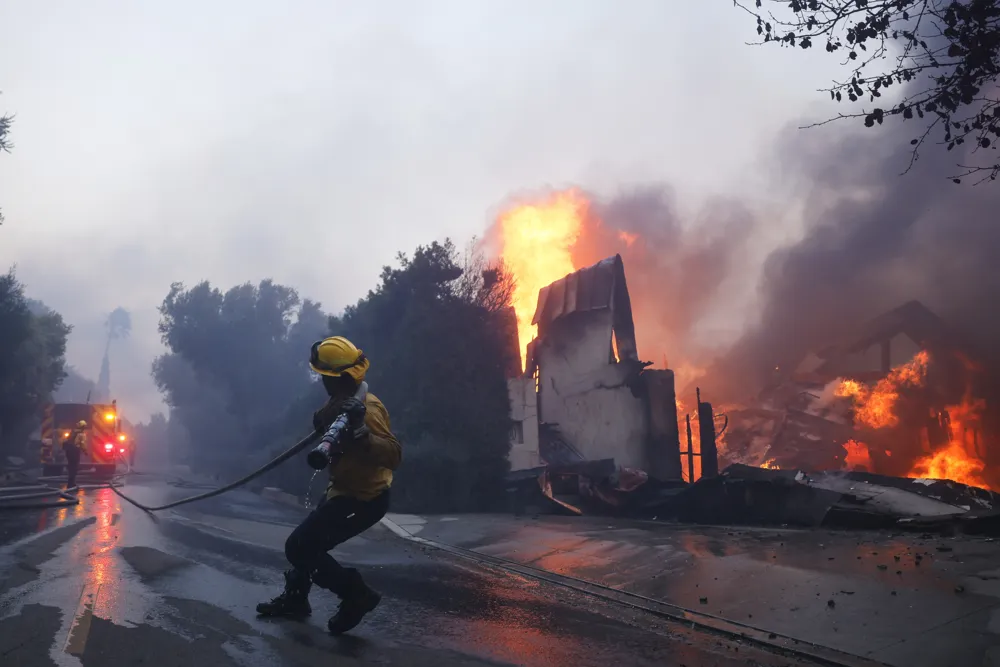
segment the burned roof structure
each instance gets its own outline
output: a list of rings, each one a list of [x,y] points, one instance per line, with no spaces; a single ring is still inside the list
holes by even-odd
[[[538,327],[538,338],[528,345],[525,374],[532,375],[537,369],[536,345],[560,326],[560,322],[572,326],[574,322],[578,323],[588,315],[602,311],[608,315],[607,322],[610,326],[606,363],[618,361],[638,363],[634,325],[623,260],[618,254],[589,267],[583,268],[541,289],[532,323]]]
[[[669,371],[644,371],[650,364],[640,361],[636,347],[634,324],[622,257],[618,254],[568,275],[541,289],[533,321],[538,328],[538,337],[528,345],[524,379],[512,381],[511,392],[516,414],[531,414],[526,382],[536,403],[539,461],[544,464],[568,465],[586,461],[613,460],[617,467],[645,470],[658,478],[680,477],[673,376]]]
[[[947,443],[950,434],[942,411],[961,402],[965,394],[975,389],[968,367],[975,349],[933,312],[918,301],[911,301],[859,325],[852,337],[808,355],[787,379],[765,388],[751,404],[729,409],[730,427],[726,434],[724,457],[727,462],[818,470],[859,466],[888,475],[907,475],[918,457]],[[893,390],[890,409],[898,414],[891,429],[854,422],[854,402],[838,389],[846,378],[873,388],[896,369],[912,364],[920,352],[927,352],[919,385],[903,398]],[[970,432],[973,439],[981,437],[978,431]],[[854,454],[861,455],[853,462],[848,459]]]
[[[933,352],[969,352],[968,346],[945,322],[922,303],[914,300],[867,321],[857,327],[851,336],[837,344],[830,345],[807,356],[795,370],[796,379],[811,380],[831,379],[843,376],[850,376],[869,379],[885,375],[895,366],[909,358],[915,351],[923,349]],[[858,368],[857,359],[878,346],[878,359],[870,354],[864,368]]]

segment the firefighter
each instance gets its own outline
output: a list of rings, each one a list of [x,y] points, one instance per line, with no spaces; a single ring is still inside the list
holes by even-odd
[[[63,442],[63,449],[67,463],[67,490],[77,489],[76,479],[80,463],[82,450],[85,446],[87,423],[85,420],[81,420],[76,425],[65,440]]]
[[[349,419],[349,435],[339,443],[331,458],[329,484],[323,501],[290,535],[285,544],[285,555],[292,567],[285,573],[285,590],[274,599],[257,605],[257,614],[301,619],[312,613],[308,597],[312,584],[331,591],[341,599],[338,611],[328,622],[328,630],[336,636],[352,629],[380,603],[381,595],[366,585],[358,570],[340,565],[328,552],[338,545],[363,532],[381,520],[387,511],[393,472],[401,462],[401,446],[391,430],[389,415],[380,400],[369,393],[363,401],[354,396],[370,365],[364,353],[348,340],[338,336],[319,341],[312,346],[310,366],[321,378],[330,400],[313,415],[313,426],[317,433],[324,433],[339,415],[346,414]]]

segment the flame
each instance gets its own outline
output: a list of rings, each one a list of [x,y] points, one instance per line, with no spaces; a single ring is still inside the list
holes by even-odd
[[[499,220],[502,243],[501,257],[516,278],[513,303],[518,325],[518,334],[521,347],[522,369],[526,359],[527,344],[535,337],[535,326],[531,324],[536,309],[539,292],[542,288],[575,271],[571,251],[581,232],[588,203],[579,192],[571,190],[558,193],[542,203],[517,205],[501,215]]]
[[[985,465],[977,448],[981,446],[982,429],[981,423],[986,401],[972,397],[971,388],[968,386],[960,404],[946,407],[942,412],[932,414],[946,430],[947,442],[932,452],[916,460],[906,475],[913,478],[944,479],[986,489],[993,489],[984,477]],[[898,426],[900,421],[896,408],[903,387],[921,387],[925,384],[930,355],[922,350],[909,362],[892,370],[889,375],[871,387],[852,379],[842,379],[834,391],[837,396],[850,398],[854,405],[854,420],[856,425],[876,429],[885,429]],[[845,468],[875,471],[867,444],[851,439],[843,445],[845,452]],[[922,434],[925,448],[931,444],[925,429]],[[965,362],[968,371],[975,370],[970,362]],[[886,456],[893,456],[887,450]]]
[[[985,401],[973,398],[967,388],[961,404],[946,408],[945,413],[947,421],[949,440],[946,446],[918,460],[909,473],[910,477],[933,479],[948,479],[956,482],[986,489],[992,489],[982,476],[986,465],[979,457],[976,447],[981,436],[981,421],[985,406]]]
[[[853,400],[855,408],[854,421],[872,429],[878,429],[896,426],[900,421],[894,410],[899,397],[899,390],[904,387],[923,386],[930,358],[928,352],[921,351],[905,364],[895,368],[884,378],[878,381],[874,387],[870,388],[866,385],[855,380],[847,379],[842,380],[835,390],[835,395],[839,397],[848,397]]]
[[[700,454],[701,450],[699,425],[697,409],[693,410],[689,413],[684,400],[676,396],[675,401],[677,412],[677,420],[681,454],[681,465],[682,479],[690,483],[692,481],[690,473],[688,454],[689,449],[695,454],[693,464],[695,481],[701,477],[701,459]],[[690,413],[691,420],[690,425],[690,441],[688,440],[687,417]],[[693,399],[692,403],[696,405]]]
[[[776,463],[774,458],[771,458],[764,461],[759,467],[765,469],[769,469],[776,470],[780,469]]]
[[[851,439],[844,443],[843,447],[845,451],[844,466],[845,469],[851,471],[859,469],[868,472],[873,472],[874,468],[868,447],[865,443]]]

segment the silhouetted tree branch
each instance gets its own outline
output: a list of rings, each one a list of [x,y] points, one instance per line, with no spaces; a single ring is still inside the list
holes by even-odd
[[[881,125],[890,116],[924,121],[925,127],[910,142],[913,147],[910,168],[926,140],[936,134],[949,151],[970,143],[973,153],[994,148],[1000,133],[1000,104],[995,83],[1000,72],[1000,4],[993,0],[771,0],[768,4],[781,6],[773,12],[762,10],[762,0],[734,0],[735,5],[755,16],[761,42],[805,49],[821,46],[827,52],[842,56],[851,76],[824,89],[835,102],[867,100],[877,106],[859,112],[841,113],[824,123],[847,118],[862,119],[866,127]],[[960,165],[954,181],[977,174],[984,180],[995,180],[1000,172],[1000,159],[987,157],[972,165]],[[878,104],[893,86],[903,86],[902,98],[896,103]]]
[[[9,153],[13,146],[13,144],[9,141],[8,134],[13,120],[13,116],[8,115],[0,116],[0,151]],[[0,224],[2,224],[4,220],[2,213],[0,213]]]

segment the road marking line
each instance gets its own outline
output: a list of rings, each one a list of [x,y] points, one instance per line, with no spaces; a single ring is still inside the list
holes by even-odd
[[[92,583],[84,586],[76,613],[69,630],[65,646],[65,652],[78,657],[82,655],[86,646],[101,585]]]

